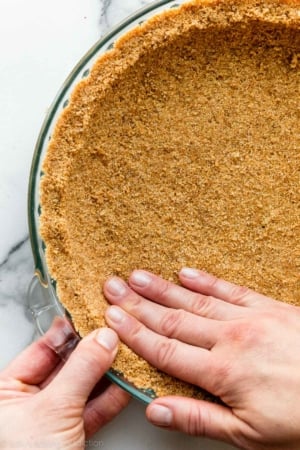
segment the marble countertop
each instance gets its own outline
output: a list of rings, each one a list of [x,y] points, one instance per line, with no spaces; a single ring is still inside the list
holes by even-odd
[[[26,292],[34,271],[34,267],[28,234],[27,213],[27,190],[31,161],[37,137],[47,110],[61,85],[79,59],[107,30],[131,13],[152,1],[145,0],[53,0],[46,2],[34,0],[0,0],[0,44],[1,48],[0,93],[2,114],[0,124],[0,209],[1,213],[0,230],[1,235],[0,248],[0,369],[35,338],[35,329],[26,305]],[[95,448],[121,450],[152,450],[227,449],[232,448],[221,444],[160,430],[148,424],[144,416],[144,406],[133,400],[129,408],[90,441],[87,448]]]

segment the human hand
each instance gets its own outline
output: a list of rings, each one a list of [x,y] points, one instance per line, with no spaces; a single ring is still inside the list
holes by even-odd
[[[87,439],[115,416],[125,407],[129,400],[129,395],[115,385],[101,385],[99,381],[111,365],[117,352],[118,338],[114,331],[106,328],[97,330],[81,340],[76,348],[70,355],[67,361],[63,363],[55,350],[71,349],[74,332],[70,324],[62,318],[57,318],[51,328],[44,336],[21,353],[0,375],[0,446],[2,450],[23,449],[83,450]]]
[[[145,271],[134,271],[129,278],[129,285],[117,277],[106,281],[104,292],[112,306],[107,310],[106,318],[109,325],[118,333],[121,340],[154,366],[169,374],[205,389],[222,400],[221,404],[175,396],[162,397],[155,400],[147,407],[146,415],[152,423],[166,428],[179,430],[187,433],[224,441],[244,449],[300,449],[300,308],[280,302],[194,269],[183,269],[179,275],[183,288]]]

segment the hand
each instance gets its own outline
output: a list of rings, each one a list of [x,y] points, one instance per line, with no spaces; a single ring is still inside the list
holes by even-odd
[[[118,337],[114,331],[106,328],[95,331],[81,341],[64,364],[55,350],[69,349],[74,339],[73,329],[65,319],[57,318],[46,335],[26,349],[0,374],[0,446],[2,450],[23,449],[84,450],[85,440],[120,412],[128,404],[129,396],[115,385],[109,385],[100,395],[96,394],[101,388],[98,382],[111,365],[117,352]]]
[[[129,285],[117,277],[106,281],[104,291],[109,302],[115,304],[107,310],[106,318],[109,325],[118,333],[120,338],[138,354],[162,371],[205,389],[222,400],[223,404],[173,396],[169,396],[156,399],[147,408],[147,417],[154,424],[192,434],[225,441],[244,449],[300,449],[300,308],[273,300],[248,289],[227,282],[201,271],[186,268],[180,272],[179,277],[183,288],[145,271],[134,271],[129,278]]]

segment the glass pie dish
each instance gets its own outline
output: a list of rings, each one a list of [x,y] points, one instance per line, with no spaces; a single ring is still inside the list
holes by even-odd
[[[56,283],[51,277],[47,265],[45,255],[45,245],[39,233],[39,220],[41,212],[40,199],[40,182],[43,175],[42,165],[53,130],[60,115],[69,102],[69,98],[77,83],[89,75],[90,70],[98,58],[113,47],[115,41],[128,31],[138,26],[153,15],[170,8],[175,8],[181,5],[184,1],[161,0],[143,8],[122,22],[97,42],[80,60],[62,86],[51,106],[45,119],[40,132],[33,157],[29,182],[28,203],[28,217],[31,243],[35,266],[35,273],[28,289],[28,305],[38,332],[42,335],[47,331],[56,316],[68,317],[68,313],[60,303],[56,290]],[[107,377],[127,391],[133,396],[144,403],[150,403],[152,399],[156,397],[154,390],[147,387],[141,389],[126,380],[122,374],[113,370],[108,370]],[[75,346],[80,338],[74,333],[72,339],[66,344],[70,347]],[[66,349],[62,349],[61,354],[62,359]]]

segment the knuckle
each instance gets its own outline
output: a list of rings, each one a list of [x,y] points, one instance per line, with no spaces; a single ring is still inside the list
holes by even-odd
[[[211,380],[211,384],[210,388],[214,395],[218,397],[221,397],[227,393],[231,388],[233,378],[234,368],[232,362],[229,360],[225,362],[219,362],[214,369],[214,375]]]
[[[117,413],[117,412],[122,410],[127,404],[130,398],[128,393],[123,390],[116,385],[112,384],[109,389],[106,390],[107,402],[108,405],[109,403],[109,408],[106,408],[106,412],[105,417],[109,420],[111,420]]]
[[[174,359],[177,348],[177,343],[175,340],[171,339],[164,339],[158,343],[156,351],[157,357],[157,364],[159,368],[163,370],[168,368],[172,360]]]
[[[226,380],[231,377],[232,373],[232,363],[231,365],[230,361],[227,361],[222,364],[218,365],[220,366],[216,368],[217,377],[222,380],[223,383],[225,379]]]
[[[219,278],[215,277],[217,276],[211,275],[210,275],[208,279],[208,286],[213,289],[216,287],[218,287],[219,282],[220,282]]]
[[[160,323],[159,326],[160,333],[166,336],[171,337],[176,337],[178,328],[182,323],[183,322],[185,317],[185,313],[184,310],[179,309],[177,310],[170,310],[166,312],[162,318]]]
[[[251,348],[252,346],[257,344],[257,343],[260,338],[261,333],[260,328],[257,321],[239,321],[235,323],[231,323],[225,332],[225,339],[233,345],[241,347]]]
[[[204,437],[207,435],[207,431],[206,433],[208,423],[206,423],[210,421],[208,416],[206,413],[206,409],[202,409],[197,405],[194,402],[190,407],[187,416],[186,427],[187,425],[187,433],[194,436],[199,436]]]
[[[214,298],[210,296],[200,295],[200,294],[195,296],[192,300],[190,304],[191,312],[197,315],[201,316],[205,316],[210,315],[208,314],[212,312],[214,305]]]
[[[251,291],[250,289],[245,286],[243,286],[235,285],[237,286],[233,286],[231,291],[230,295],[232,299],[233,300],[237,302],[237,301],[242,300],[247,296],[248,296]]]
[[[94,430],[95,428],[99,428],[104,425],[107,421],[106,416],[103,410],[94,406],[93,404],[86,406],[85,416],[86,428],[85,430],[89,435],[93,429]]]
[[[167,300],[170,296],[171,283],[165,280],[164,279],[159,288],[159,298],[161,298],[163,300]]]
[[[128,297],[126,304],[124,304],[124,305],[128,311],[134,314],[134,315],[139,314],[142,304],[142,298],[138,295],[130,295],[132,296]]]
[[[139,322],[135,322],[130,329],[126,337],[126,341],[136,350],[142,347],[143,347],[143,341],[142,332],[145,327]]]

